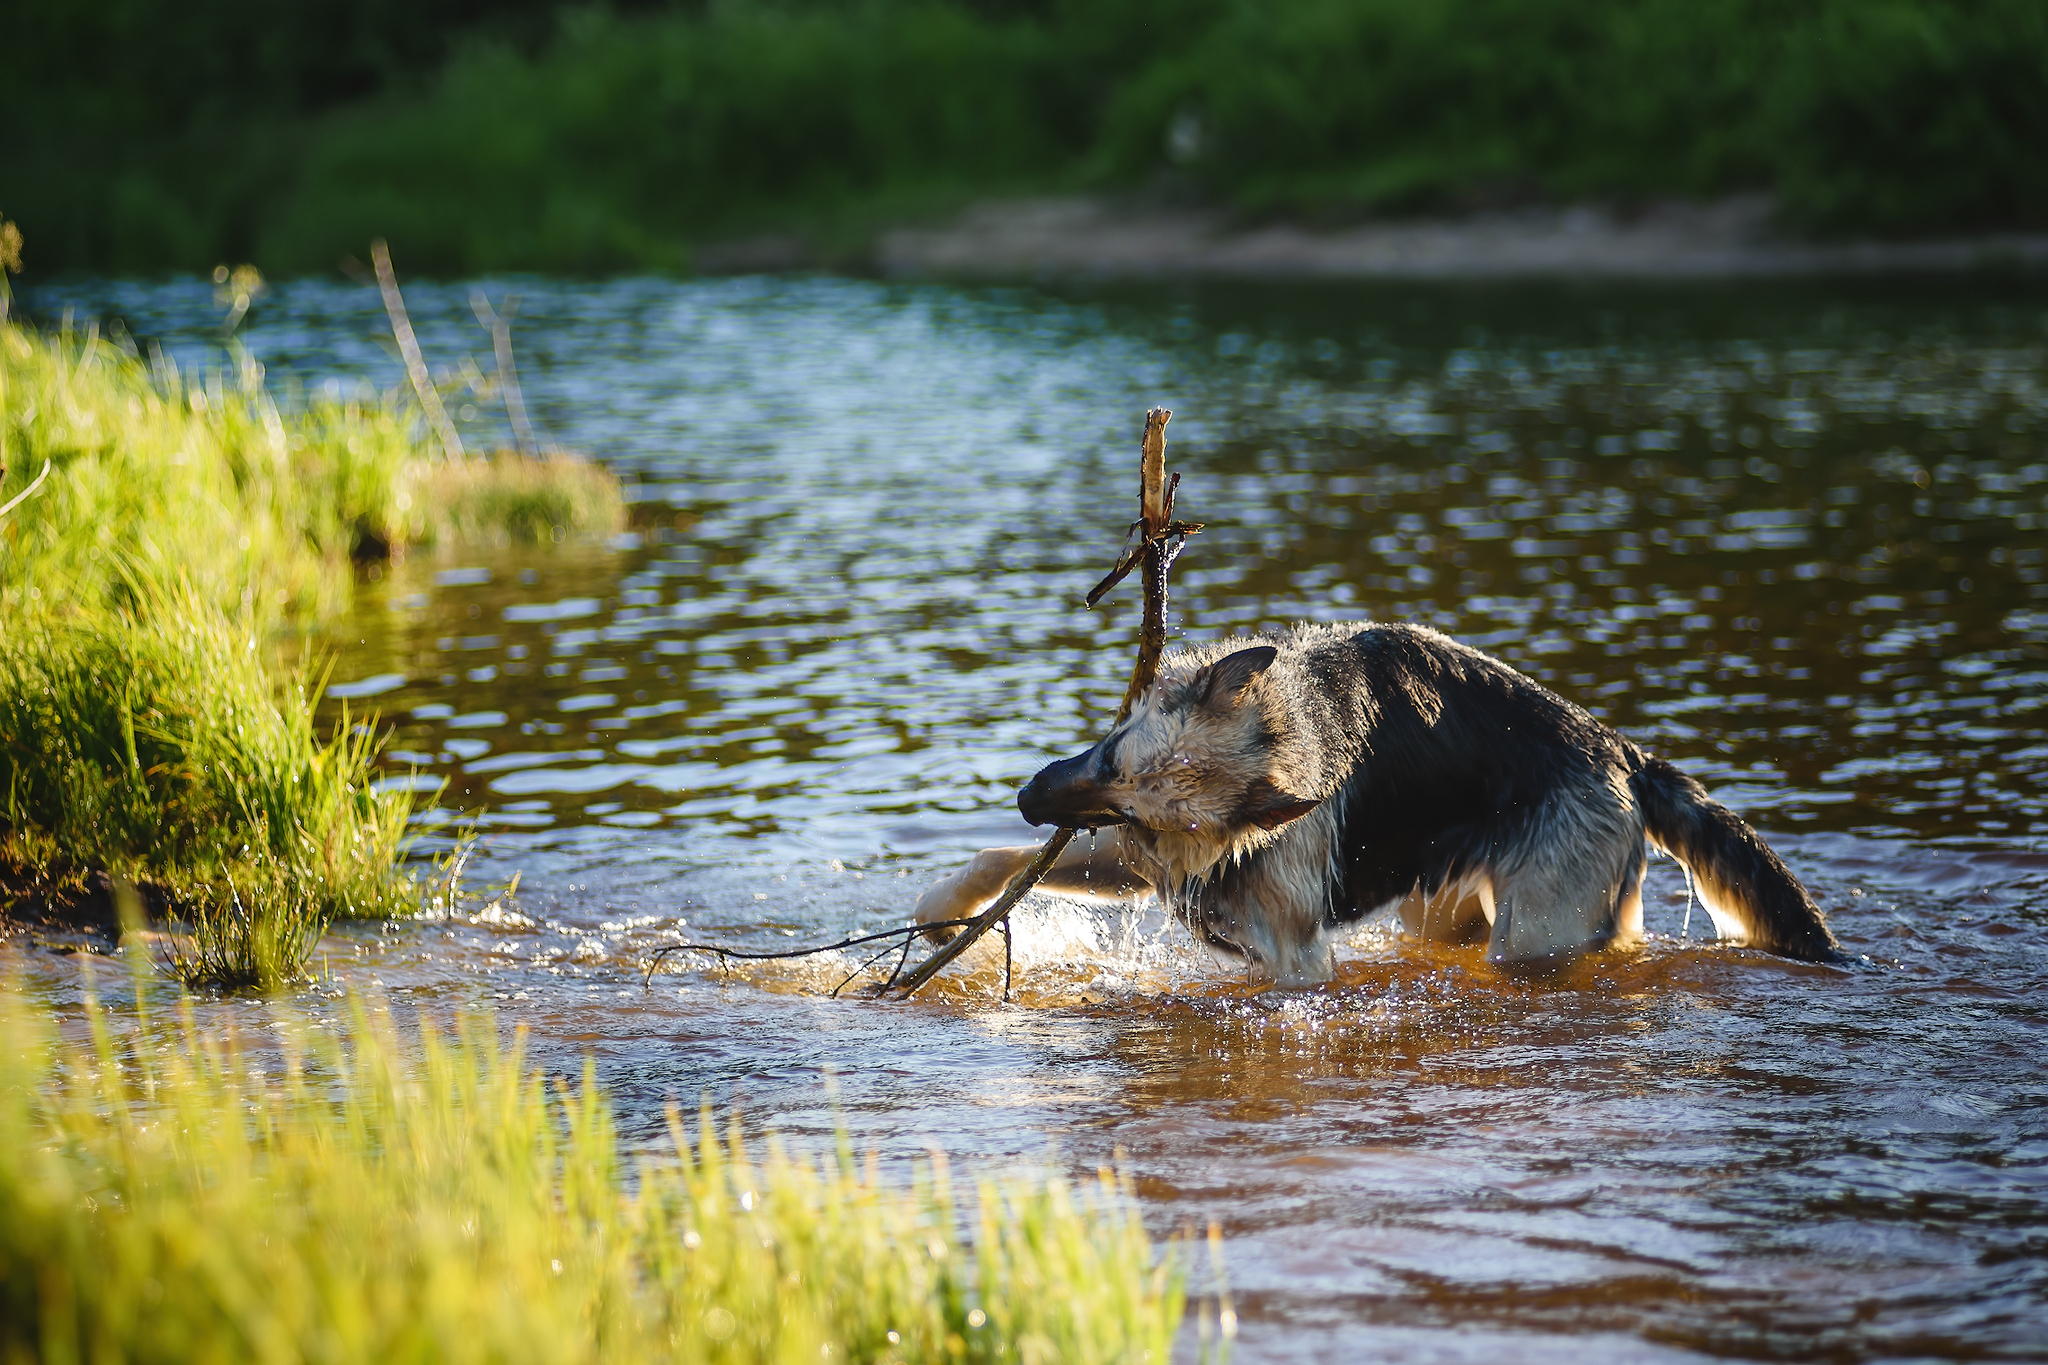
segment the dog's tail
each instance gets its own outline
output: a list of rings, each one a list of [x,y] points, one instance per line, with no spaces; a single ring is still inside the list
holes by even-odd
[[[1687,866],[1703,902],[1723,936],[1788,957],[1814,961],[1835,961],[1843,957],[1820,909],[1782,861],[1742,819],[1709,797],[1699,783],[1664,760],[1645,757],[1630,777],[1652,843]]]

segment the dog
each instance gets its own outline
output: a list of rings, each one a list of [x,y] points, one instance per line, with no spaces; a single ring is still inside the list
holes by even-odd
[[[1280,635],[1194,647],[1169,655],[1127,719],[1085,752],[1045,767],[1021,790],[1017,804],[1028,823],[1107,832],[1071,843],[1040,886],[1056,894],[1114,900],[1156,895],[1211,949],[1281,987],[1311,986],[1332,976],[1332,934],[1368,916],[1394,910],[1406,932],[1447,943],[1487,942],[1487,960],[1507,970],[1540,972],[1642,936],[1642,883],[1651,844],[1683,862],[1721,937],[1798,960],[1839,961],[1840,949],[1812,897],[1760,837],[1691,778],[1508,665],[1425,627],[1371,623],[1301,626]],[[1034,847],[989,848],[927,890],[916,906],[917,923],[967,918],[991,902],[1036,853]]]

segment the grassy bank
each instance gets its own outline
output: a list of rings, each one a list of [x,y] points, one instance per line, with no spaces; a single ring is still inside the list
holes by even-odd
[[[409,792],[377,792],[370,764],[378,742],[367,727],[321,739],[314,727],[312,690],[304,678],[272,676],[247,626],[237,627],[209,603],[191,598],[145,600],[120,610],[23,612],[0,637],[0,864],[45,902],[84,890],[86,877],[107,875],[147,887],[196,932],[180,972],[196,982],[227,986],[264,986],[295,976],[323,926],[335,917],[381,916],[415,909],[417,889],[395,872],[413,803]]]
[[[628,1169],[607,1106],[591,1081],[551,1089],[486,1022],[412,1046],[363,1009],[336,1033],[281,1016],[262,1038],[283,1057],[245,1055],[230,1037],[124,1019],[101,1022],[98,1047],[56,1039],[47,1018],[0,995],[0,1258],[0,1359],[152,1361],[227,1360],[643,1361],[1166,1362],[1183,1304],[1179,1271],[1156,1258],[1123,1193],[1108,1184],[1084,1196],[1057,1182],[982,1184],[971,1247],[942,1166],[907,1186],[883,1179],[848,1153],[811,1165],[771,1144],[760,1159],[731,1137],[672,1118],[668,1148]]]
[[[415,907],[418,889],[398,869],[412,797],[373,790],[374,724],[322,737],[313,728],[317,678],[278,673],[269,643],[279,626],[316,627],[348,600],[352,556],[453,543],[537,543],[610,534],[623,523],[619,488],[606,470],[572,460],[443,460],[424,443],[415,421],[399,401],[333,401],[283,413],[246,355],[203,378],[148,365],[95,334],[51,337],[0,324],[0,506],[0,597],[0,878],[43,907],[81,896],[107,877],[142,884],[153,904],[194,930],[173,961],[187,981],[222,986],[268,985],[293,976],[332,917],[392,915]]]
[[[187,589],[229,613],[267,623],[284,617],[316,622],[346,603],[351,555],[509,538],[533,542],[609,535],[623,526],[622,503],[610,474],[581,462],[500,456],[451,466],[429,447],[406,400],[316,398],[300,411],[282,412],[265,384],[262,367],[240,353],[205,375],[183,375],[168,361],[151,366],[95,332],[52,336],[0,324],[0,505],[43,482],[0,523],[0,609],[131,606],[145,588]]]
[[[373,235],[389,235],[409,263],[446,270],[684,265],[693,244],[755,230],[791,230],[849,243],[880,220],[1019,189],[1150,189],[1266,213],[1324,217],[1557,200],[1770,193],[1794,227],[1857,235],[2048,225],[2048,171],[2032,150],[2048,138],[2048,10],[2022,0],[1449,0],[1426,6],[1399,0],[819,0],[567,10],[551,28],[530,3],[488,20],[453,0],[406,11],[318,0],[298,19],[244,14],[245,0],[211,0],[166,28],[35,0],[11,32],[17,78],[0,93],[12,139],[7,205],[58,266],[206,268],[222,257],[253,257],[271,269],[323,269]],[[391,59],[378,69],[325,31],[323,13],[355,43],[387,41]],[[109,121],[108,113],[136,90],[155,91],[149,116]],[[206,40],[186,67],[163,53]]]

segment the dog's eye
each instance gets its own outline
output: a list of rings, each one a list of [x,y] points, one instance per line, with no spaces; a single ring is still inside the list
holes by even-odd
[[[1103,773],[1113,775],[1117,772],[1117,755],[1126,732],[1118,731],[1107,737],[1100,746],[1097,759],[1098,770]]]

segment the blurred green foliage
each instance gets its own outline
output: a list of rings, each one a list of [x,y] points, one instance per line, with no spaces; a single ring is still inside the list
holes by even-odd
[[[1792,226],[1842,235],[1906,233],[2048,224],[2048,169],[2030,150],[2048,140],[2048,7],[2031,0],[749,0],[555,12],[542,0],[311,0],[287,8],[219,0],[178,7],[16,0],[0,109],[9,137],[1,201],[27,230],[31,268],[199,266],[249,256],[271,269],[322,268],[381,232],[415,265],[445,270],[686,265],[691,243],[767,229],[851,239],[873,223],[994,193],[1071,188],[1139,189],[1312,218],[1594,198],[1625,200],[1769,191]]]
[[[855,11],[724,8],[704,17],[632,21],[589,12],[572,16],[547,51],[531,59],[501,45],[466,50],[421,96],[387,101],[333,120],[305,163],[298,190],[271,224],[259,249],[299,264],[327,260],[377,232],[403,244],[408,260],[446,267],[682,265],[692,236],[778,225],[792,211],[813,220],[888,200],[923,202],[1041,176],[1071,154],[1047,125],[1054,57],[1042,30],[1030,24],[982,20],[958,7],[889,5]]]

